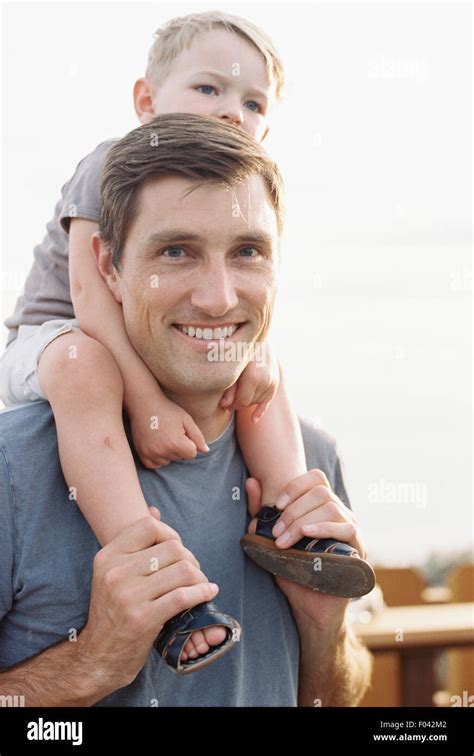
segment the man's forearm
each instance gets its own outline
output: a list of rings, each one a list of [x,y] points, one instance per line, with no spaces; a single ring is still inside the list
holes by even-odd
[[[0,695],[3,701],[6,697],[21,696],[26,707],[86,707],[91,706],[114,690],[113,682],[88,660],[83,651],[79,636],[78,641],[65,641],[51,647],[37,655],[6,670],[0,672]]]
[[[300,657],[298,703],[299,707],[318,706],[330,706],[335,707],[356,706],[363,696],[370,682],[372,666],[372,657],[366,648],[356,637],[348,624],[344,622],[339,632],[324,632],[314,627],[308,626],[300,629]]]

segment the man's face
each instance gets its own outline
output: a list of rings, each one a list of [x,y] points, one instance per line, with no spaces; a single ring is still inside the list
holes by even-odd
[[[197,35],[189,47],[180,53],[163,83],[156,88],[153,99],[154,115],[175,112],[184,112],[212,116],[236,124],[260,142],[267,132],[267,118],[274,97],[268,80],[264,59],[256,47],[237,34],[221,29],[214,29]]]
[[[126,327],[131,343],[165,390],[173,394],[211,394],[222,392],[236,381],[248,361],[237,352],[237,343],[253,344],[264,339],[268,328],[274,299],[278,256],[278,232],[275,212],[263,179],[255,175],[233,190],[208,182],[199,183],[180,177],[166,177],[148,182],[142,187],[138,199],[138,213],[129,230],[118,275],[115,279],[114,289],[117,299],[122,302]],[[226,356],[231,353],[236,361],[208,359],[217,344]],[[205,329],[228,328],[223,340],[224,332]]]

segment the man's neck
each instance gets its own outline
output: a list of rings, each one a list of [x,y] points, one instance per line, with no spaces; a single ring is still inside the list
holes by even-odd
[[[207,444],[218,438],[223,432],[229,423],[230,419],[230,412],[218,406],[223,394],[209,396],[197,395],[176,395],[167,391],[168,398],[177,404],[190,414],[202,432]]]

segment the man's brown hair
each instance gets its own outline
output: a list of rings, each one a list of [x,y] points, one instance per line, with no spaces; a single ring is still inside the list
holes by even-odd
[[[281,233],[283,221],[283,182],[278,168],[255,139],[239,128],[207,116],[179,113],[158,115],[153,121],[130,132],[110,149],[104,165],[101,184],[101,206],[99,228],[102,239],[110,248],[114,267],[118,272],[128,231],[137,213],[139,191],[145,182],[164,176],[180,176],[202,182],[218,183],[232,188],[253,175],[261,176],[266,185],[275,210],[279,233]]]

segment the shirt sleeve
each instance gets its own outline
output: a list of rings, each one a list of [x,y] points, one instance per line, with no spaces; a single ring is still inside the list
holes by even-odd
[[[8,464],[4,449],[0,447],[0,621],[10,611],[13,601],[13,577],[14,555],[14,521],[13,492]]]
[[[59,211],[59,221],[64,231],[68,234],[71,218],[79,218],[99,222],[100,204],[100,185],[102,169],[109,150],[116,140],[109,140],[98,145],[93,152],[88,155],[79,163],[73,176],[63,187],[61,203]]]
[[[334,483],[333,487],[336,494],[349,509],[352,509],[350,501],[346,488],[344,477],[344,464],[337,450],[337,445],[335,448],[334,479]]]
[[[304,444],[308,469],[316,468],[321,470],[326,474],[329,483],[332,489],[345,505],[350,509],[352,508],[345,484],[345,471],[344,464],[340,455],[336,441],[332,435],[321,429],[315,427],[312,423],[307,420],[300,418],[300,423]]]

